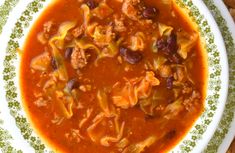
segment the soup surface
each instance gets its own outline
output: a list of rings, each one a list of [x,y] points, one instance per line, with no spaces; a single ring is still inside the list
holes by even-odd
[[[174,147],[190,128],[203,111],[204,105],[206,82],[206,64],[202,49],[198,31],[182,13],[172,1],[164,0],[102,0],[57,0],[45,10],[28,35],[21,61],[21,86],[25,108],[35,128],[55,151],[73,153],[158,153],[165,152]]]

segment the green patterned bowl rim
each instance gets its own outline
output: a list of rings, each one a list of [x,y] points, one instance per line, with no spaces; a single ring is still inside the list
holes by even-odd
[[[47,147],[34,132],[25,116],[21,105],[18,84],[18,68],[19,58],[16,52],[17,48],[21,47],[23,41],[25,36],[25,32],[33,22],[39,13],[49,0],[32,0],[26,4],[18,0],[6,0],[0,7],[0,14],[2,18],[0,18],[0,33],[5,37],[4,33],[10,33],[2,29],[4,24],[8,21],[7,25],[10,25],[10,22],[14,24],[8,38],[1,39],[7,41],[6,46],[3,51],[6,51],[4,53],[3,60],[0,60],[3,66],[2,71],[2,77],[4,85],[3,94],[5,98],[1,104],[0,110],[1,114],[10,116],[9,122],[7,122],[1,118],[0,123],[0,147],[3,152],[23,152],[24,148],[20,148],[17,142],[20,140],[27,142],[29,148],[30,148],[36,152],[52,152]],[[208,53],[209,74],[208,91],[206,102],[206,109],[194,126],[183,140],[172,152],[188,152],[195,151],[195,148],[200,148],[199,150],[203,149],[206,144],[205,142],[201,145],[202,141],[209,141],[210,136],[205,136],[208,131],[211,131],[209,135],[213,135],[213,127],[215,129],[223,110],[224,102],[226,95],[226,82],[227,84],[226,75],[226,54],[222,44],[217,50],[220,43],[221,45],[223,41],[211,16],[207,17],[209,13],[203,14],[202,10],[207,11],[204,5],[200,1],[182,0],[176,0],[178,5],[183,8],[187,8],[190,10],[189,15],[193,22],[197,23],[199,31],[206,42],[206,49]],[[21,13],[17,19],[17,21],[10,20],[12,9],[16,11],[17,7],[21,10],[25,8]],[[13,121],[16,127],[12,127],[10,121]],[[3,111],[5,107],[8,111]]]
[[[230,145],[235,136],[235,81],[235,77],[234,79],[235,73],[235,30],[234,32],[235,27],[235,23],[228,10],[222,0],[215,1],[209,0],[204,0],[204,2],[213,15],[219,27],[223,37],[226,47],[228,57],[229,67],[229,88],[227,100],[224,112],[219,124],[213,136],[204,151],[205,152],[210,153],[221,152],[225,152]]]

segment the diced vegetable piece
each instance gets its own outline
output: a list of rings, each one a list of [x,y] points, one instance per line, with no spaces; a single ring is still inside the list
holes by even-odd
[[[43,32],[39,32],[41,33],[38,33],[37,38],[40,43],[44,45],[47,43],[48,39],[46,38],[44,33]]]
[[[38,98],[38,99],[33,102],[37,107],[43,107],[47,106],[48,103],[49,102],[41,97]]]
[[[53,21],[48,21],[44,23],[43,26],[43,32],[46,33],[50,33],[52,30],[55,24],[54,25]]]
[[[101,19],[104,19],[109,16],[113,13],[113,11],[105,2],[101,2],[98,7],[97,7],[92,11],[92,15],[95,16],[96,16]]]
[[[123,16],[119,17],[118,15],[114,15],[114,24],[115,22],[114,30],[118,32],[123,32],[127,30],[127,27],[126,27],[124,22],[125,18]]]
[[[159,68],[163,65],[164,65],[167,60],[167,59],[162,56],[158,56],[158,57],[159,58],[155,59],[154,60],[153,66],[155,71],[159,70]]]
[[[131,38],[131,44],[130,49],[134,51],[140,50],[138,51],[143,51],[145,47],[145,37],[144,33],[140,32],[138,32],[133,36]]]
[[[94,37],[95,28],[98,26],[98,23],[96,22],[89,24],[85,30],[86,30],[85,33],[86,31],[86,35],[93,37]]]
[[[30,67],[35,70],[42,71],[46,71],[49,67],[51,60],[51,58],[48,52],[46,52],[42,53],[43,54],[37,56],[31,60]]]
[[[95,27],[95,29],[94,33],[93,38],[96,44],[101,47],[107,46],[110,42],[111,43],[115,35],[113,32],[113,27],[111,26],[103,26],[99,25]]]
[[[171,66],[169,65],[162,65],[161,67],[160,65],[159,72],[161,77],[166,78],[167,78],[173,75],[173,73],[171,69]]]
[[[144,99],[149,97],[151,93],[152,87],[157,86],[160,84],[160,81],[156,78],[154,73],[152,71],[148,71],[147,70],[146,75],[144,79],[142,79],[137,88],[138,98],[140,99]]]
[[[134,0],[124,0],[122,7],[122,12],[129,18],[135,21],[139,20],[138,19],[138,12],[136,8],[135,7],[136,4],[132,1]]]
[[[79,38],[83,36],[81,35],[83,35],[85,30],[83,25],[79,27],[77,27],[74,29],[73,29],[71,33],[74,38]]]

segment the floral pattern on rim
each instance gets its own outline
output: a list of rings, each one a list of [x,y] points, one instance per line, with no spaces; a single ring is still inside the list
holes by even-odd
[[[13,147],[12,146],[10,142],[11,139],[12,141],[12,137],[9,132],[1,127],[2,124],[3,126],[3,120],[0,119],[0,147],[2,152],[5,153],[22,153],[22,150],[18,150]],[[20,0],[6,0],[0,7],[0,16],[1,14],[0,23],[0,34],[2,33],[3,27],[6,23],[9,15],[12,9],[16,6],[19,1]]]
[[[231,33],[228,28],[225,20],[222,16],[220,12],[212,0],[203,0],[204,2],[212,13],[219,27],[225,42],[226,47],[227,51],[230,69],[229,70],[229,77],[230,75],[229,82],[230,80],[229,87],[228,98],[223,115],[218,127],[212,138],[207,146],[205,150],[206,153],[213,153],[217,152],[220,145],[228,132],[228,130],[234,118],[235,106],[235,78],[234,80],[235,72],[235,45],[232,38]]]
[[[8,43],[7,51],[7,55],[4,61],[4,75],[6,94],[7,99],[9,108],[11,112],[11,115],[15,118],[17,127],[21,130],[23,136],[31,145],[37,152],[43,152],[45,147],[37,137],[31,136],[32,130],[29,125],[26,119],[18,112],[22,109],[19,102],[16,99],[17,95],[16,90],[14,79],[16,76],[15,72],[15,68],[13,64],[15,59],[17,58],[16,54],[16,50],[19,46],[18,39],[23,36],[23,28],[28,27],[29,23],[32,19],[32,15],[38,11],[43,6],[40,4],[46,0],[35,0],[34,2],[30,3],[27,9],[15,25],[16,25],[11,35],[11,38]],[[211,81],[209,83],[209,89],[216,89],[215,93],[207,98],[208,104],[212,109],[206,109],[202,117],[205,124],[199,124],[195,127],[191,133],[193,135],[191,140],[185,140],[181,146],[182,152],[189,152],[195,147],[196,143],[200,138],[200,137],[205,131],[207,127],[203,125],[209,125],[216,109],[216,103],[219,102],[215,100],[220,96],[217,94],[220,89],[220,82],[216,78],[221,75],[221,68],[219,65],[220,62],[218,58],[219,57],[219,53],[215,45],[211,45],[214,41],[214,37],[215,36],[211,35],[210,29],[208,24],[200,14],[197,8],[193,4],[190,0],[185,0],[181,1],[177,0],[178,4],[183,7],[187,6],[192,10],[189,15],[195,19],[193,20],[204,28],[200,27],[201,35],[204,36],[208,34],[208,39],[205,39],[211,44],[207,46],[208,53],[213,55],[215,58],[209,58],[209,64],[214,64],[218,65],[211,70],[210,77]]]
[[[35,151],[37,153],[51,152],[50,150],[46,149],[46,147],[42,142],[33,132],[32,128],[31,128],[29,123],[25,117],[21,114],[22,107],[20,103],[17,99],[18,95],[16,91],[16,84],[15,80],[16,74],[15,69],[14,62],[17,58],[17,54],[16,50],[20,47],[18,40],[23,37],[23,30],[28,27],[29,27],[29,23],[33,18],[33,14],[37,13],[43,6],[43,2],[45,2],[45,0],[34,0],[34,1],[28,4],[27,9],[23,12],[21,16],[17,21],[13,30],[7,45],[6,54],[3,64],[4,68],[3,73],[3,79],[5,82],[5,86],[4,86],[6,93],[6,97],[11,116],[14,117],[16,125],[20,130],[21,133],[23,137],[30,145]],[[9,150],[5,151],[8,152],[12,152]]]
[[[19,1],[20,0],[7,0],[5,1],[4,1],[3,5],[0,6],[0,16],[1,14],[0,23],[0,34],[1,34],[3,26],[4,26],[7,21],[9,14],[11,11],[16,5]]]
[[[13,147],[12,146],[9,140],[12,140],[12,137],[7,130],[4,129],[0,127],[0,146],[2,153],[23,153],[23,151],[22,150],[18,150]],[[2,126],[4,121],[0,119],[0,126],[1,124]],[[1,115],[1,111],[0,113]]]
[[[221,74],[220,57],[219,59],[220,54],[217,47],[214,43],[214,36],[207,21],[205,20],[203,15],[201,15],[199,9],[195,6],[194,6],[192,1],[188,0],[176,0],[176,1],[180,7],[184,8],[188,8],[189,12],[189,16],[191,17],[193,21],[197,23],[201,36],[203,37],[206,42],[206,46],[205,46],[208,53],[209,76],[208,89],[213,92],[212,93],[208,92],[208,94],[206,98],[206,108],[200,118],[202,122],[196,124],[190,131],[189,134],[191,138],[192,139],[188,139],[182,140],[184,141],[179,144],[180,148],[183,153],[187,153],[191,152],[196,145],[199,140],[202,139],[203,133],[204,135],[206,131],[208,126],[211,122],[217,109],[217,104],[219,103],[218,98],[220,97],[219,92],[221,89],[221,79],[220,81]]]

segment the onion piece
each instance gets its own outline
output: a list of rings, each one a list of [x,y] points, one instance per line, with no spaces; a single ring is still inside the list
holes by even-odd
[[[51,58],[48,52],[45,52],[35,57],[31,60],[30,67],[35,70],[42,71],[46,71],[48,68],[50,64]]]
[[[144,151],[146,147],[150,147],[152,144],[156,142],[157,138],[155,136],[151,136],[149,137],[143,141],[135,144],[133,144],[127,147],[123,152],[124,153],[140,153]]]
[[[102,137],[100,141],[101,145],[108,147],[110,146],[110,143],[115,143],[119,141],[120,141],[121,137],[122,139],[124,129],[125,123],[123,122],[120,129],[119,134],[118,132],[117,137],[105,136],[103,138]]]

